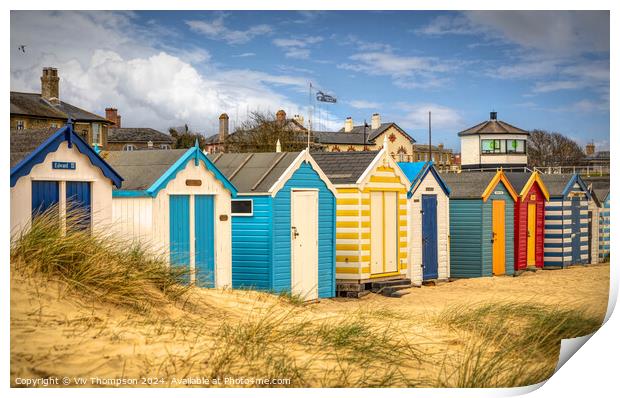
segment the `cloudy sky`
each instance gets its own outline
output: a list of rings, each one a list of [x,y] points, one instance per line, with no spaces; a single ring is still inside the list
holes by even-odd
[[[314,125],[326,129],[339,129],[348,115],[358,124],[378,111],[384,121],[395,121],[420,142],[427,141],[427,111],[433,112],[433,140],[458,149],[457,132],[488,118],[489,111],[496,110],[500,119],[525,129],[539,128],[561,132],[584,144],[592,140],[601,147],[609,147],[609,14],[605,12],[346,12],[39,12],[11,12],[11,90],[39,92],[41,67],[56,66],[61,76],[61,96],[63,100],[102,115],[106,106],[117,106],[125,127],[147,126],[163,130],[186,122],[194,129],[209,135],[216,132],[218,114],[227,111],[233,124],[241,122],[253,110],[274,112],[282,107],[289,115],[300,113],[308,117],[308,83],[338,98],[337,104],[315,104]],[[18,50],[19,45],[26,45],[25,53]]]

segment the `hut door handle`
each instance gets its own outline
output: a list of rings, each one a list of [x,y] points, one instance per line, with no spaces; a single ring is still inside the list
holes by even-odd
[[[294,225],[292,228],[292,238],[295,239],[296,239],[297,236],[299,236],[299,232],[298,234],[297,229]]]

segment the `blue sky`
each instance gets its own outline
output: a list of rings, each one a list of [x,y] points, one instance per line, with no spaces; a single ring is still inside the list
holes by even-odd
[[[228,112],[233,123],[241,123],[248,111],[285,109],[289,115],[308,113],[308,83],[337,97],[339,103],[315,108],[314,123],[323,129],[339,129],[348,115],[358,124],[378,111],[384,121],[395,121],[421,143],[427,141],[427,112],[433,111],[433,140],[458,149],[457,132],[488,118],[489,111],[496,110],[500,119],[526,129],[540,128],[565,133],[582,144],[593,140],[601,149],[609,147],[609,18],[608,12],[437,12],[415,11],[383,12],[352,11],[344,12],[237,12],[199,11],[169,12],[20,12],[11,12],[11,90],[38,91],[41,67],[56,66],[61,76],[61,99],[103,115],[105,106],[117,106],[125,127],[148,126],[162,130],[188,122],[192,128],[209,135],[216,132],[218,114]],[[18,52],[17,47],[26,44],[26,53]]]

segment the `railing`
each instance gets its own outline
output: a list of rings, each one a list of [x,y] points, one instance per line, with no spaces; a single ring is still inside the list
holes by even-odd
[[[589,166],[559,166],[537,167],[530,168],[521,166],[519,167],[513,167],[507,166],[500,168],[505,171],[520,172],[530,172],[537,171],[542,174],[579,174],[583,176],[608,176],[610,173],[610,165],[591,165]],[[470,172],[491,171],[495,171],[500,169],[495,167],[491,168],[472,168],[462,169],[458,166],[452,166],[449,168],[439,168],[439,171],[444,172]]]

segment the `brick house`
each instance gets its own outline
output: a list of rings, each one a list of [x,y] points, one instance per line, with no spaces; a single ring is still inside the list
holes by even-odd
[[[121,122],[121,116],[116,108],[109,107],[105,109],[106,115],[106,119],[111,122],[108,132],[108,144],[107,149],[111,151],[126,151],[156,149],[172,149],[175,140],[170,135],[151,128],[143,127],[122,127]]]

